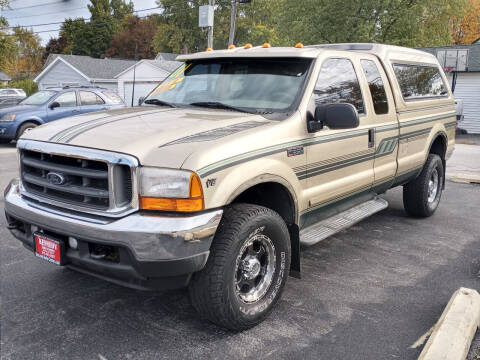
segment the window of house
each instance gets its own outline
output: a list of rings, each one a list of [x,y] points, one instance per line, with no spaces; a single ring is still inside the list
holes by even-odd
[[[374,108],[376,114],[388,114],[388,102],[384,86],[381,75],[374,61],[370,60],[361,60],[361,65],[368,82]]]
[[[394,71],[404,99],[406,100],[426,98],[431,97],[436,97],[447,96],[448,93],[442,77],[438,68],[434,66],[415,65],[407,64],[393,64]]]
[[[100,105],[105,103],[102,98],[101,98],[96,94],[92,92],[86,91],[80,91],[80,98],[82,106],[95,105]]]
[[[62,94],[55,99],[55,102],[59,103],[61,108],[62,107],[74,107],[77,105],[75,92],[71,91],[72,92],[67,92]]]
[[[355,106],[359,113],[365,113],[364,103],[359,82],[352,63],[349,59],[341,58],[331,58],[325,60],[322,65],[314,90],[315,101],[316,105],[338,103],[350,103]]]

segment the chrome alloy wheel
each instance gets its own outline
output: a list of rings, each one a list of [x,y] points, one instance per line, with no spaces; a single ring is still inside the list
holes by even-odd
[[[432,173],[428,182],[428,202],[431,203],[435,201],[438,192],[439,182],[439,177],[438,170],[435,168],[432,172]]]
[[[261,299],[267,292],[272,282],[273,276],[275,272],[276,257],[275,252],[275,248],[271,239],[263,234],[256,234],[249,239],[242,247],[236,260],[235,274],[235,292],[238,298],[246,303],[252,303]]]

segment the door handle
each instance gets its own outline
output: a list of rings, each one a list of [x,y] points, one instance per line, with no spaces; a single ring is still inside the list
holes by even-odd
[[[374,128],[370,128],[368,131],[368,147],[371,148],[375,146],[375,130]]]

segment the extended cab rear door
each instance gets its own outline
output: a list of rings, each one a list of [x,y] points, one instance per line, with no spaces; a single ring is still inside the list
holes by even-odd
[[[374,165],[374,179],[373,192],[377,193],[381,193],[389,189],[393,182],[397,171],[397,161],[399,134],[398,120],[392,91],[386,74],[378,58],[372,55],[362,54],[359,61],[362,69],[362,76],[368,85],[369,89],[367,96],[369,101],[366,101],[367,108],[373,123],[370,133],[372,143],[375,150]]]

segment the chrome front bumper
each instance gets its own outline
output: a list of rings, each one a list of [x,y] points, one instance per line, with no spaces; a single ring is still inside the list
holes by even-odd
[[[33,232],[39,229],[67,237],[73,237],[86,243],[120,247],[128,250],[133,258],[129,265],[136,269],[142,269],[142,265],[146,263],[145,271],[140,271],[140,276],[149,277],[158,277],[182,275],[200,270],[205,264],[208,257],[210,246],[222,216],[223,210],[214,210],[192,215],[180,215],[176,214],[162,215],[137,212],[119,219],[88,217],[65,211],[58,210],[27,199],[20,194],[20,180],[13,180],[5,197],[5,210],[11,233],[28,247],[33,249]],[[82,267],[80,260],[90,263],[94,260],[87,254],[77,262],[76,267]],[[67,249],[67,257],[71,258],[74,264],[77,256],[73,249]],[[22,231],[14,227],[17,222],[22,225]],[[155,264],[162,264],[161,268],[155,268]]]

